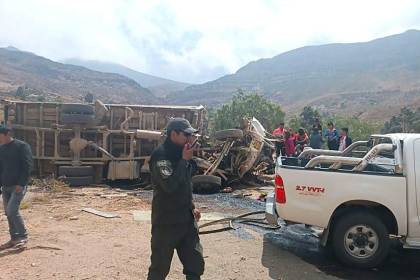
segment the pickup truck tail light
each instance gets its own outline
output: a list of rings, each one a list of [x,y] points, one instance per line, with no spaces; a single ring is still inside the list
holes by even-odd
[[[282,204],[286,203],[286,197],[283,180],[281,176],[277,175],[275,177],[275,188],[276,198],[276,202]]]

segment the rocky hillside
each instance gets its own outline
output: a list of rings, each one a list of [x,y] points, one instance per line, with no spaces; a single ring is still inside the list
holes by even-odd
[[[143,87],[133,80],[118,74],[104,73],[91,70],[83,67],[58,63],[28,52],[23,52],[11,47],[7,48],[0,48],[0,92],[9,92],[15,90],[20,86],[49,95],[57,95],[65,97],[67,99],[79,99],[88,93],[92,93],[96,97],[106,102],[151,104],[160,102],[149,90]]]
[[[170,96],[167,102],[182,104],[199,104],[218,105],[228,101],[238,89],[257,91],[282,104],[287,110],[299,108],[306,104],[318,105],[327,111],[332,108],[336,111],[345,110],[359,114],[365,110],[374,107],[378,110],[390,111],[385,108],[411,104],[420,100],[420,31],[411,30],[404,33],[361,43],[333,44],[305,47],[293,50],[268,59],[262,59],[252,62],[238,70],[235,74],[225,76],[214,81],[199,85],[190,86],[184,90]],[[363,103],[363,110],[359,105]]]
[[[109,73],[114,73],[122,75],[132,79],[144,87],[148,88],[153,94],[159,97],[165,97],[173,92],[180,91],[184,90],[187,87],[191,85],[189,84],[180,82],[162,78],[155,76],[139,72],[129,68],[122,65],[112,63],[90,60],[72,59],[68,59],[63,61],[66,63],[81,66],[97,71]]]

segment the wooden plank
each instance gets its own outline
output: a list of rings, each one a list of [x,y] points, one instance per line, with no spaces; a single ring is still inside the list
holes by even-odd
[[[119,217],[119,215],[114,213],[101,211],[91,208],[83,208],[82,211],[89,213],[106,218],[115,218]]]

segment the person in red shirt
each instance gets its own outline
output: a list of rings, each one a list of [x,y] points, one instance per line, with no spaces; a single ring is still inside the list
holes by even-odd
[[[284,134],[284,122],[280,123],[278,128],[275,129],[272,133],[272,135],[279,140],[275,142],[276,152],[276,156],[278,157],[283,154],[284,154],[284,138],[283,140]]]
[[[284,138],[285,154],[287,157],[291,157],[295,156],[296,149],[295,148],[295,138],[291,135],[290,131],[285,131]]]
[[[284,123],[282,123],[284,122],[280,123],[278,128],[277,128],[271,133],[275,136],[283,135],[284,133]]]

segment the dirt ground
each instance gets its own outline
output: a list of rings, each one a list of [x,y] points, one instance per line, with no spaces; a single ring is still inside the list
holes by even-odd
[[[97,194],[120,194],[114,191],[97,188],[89,188],[59,194],[28,193],[22,212],[31,238],[25,250],[12,250],[0,252],[1,273],[0,279],[146,279],[149,264],[150,250],[150,222],[133,220],[132,210],[150,210],[150,203],[140,198],[132,196],[120,197],[102,197]],[[268,269],[261,265],[262,244],[263,240],[261,235],[251,232],[253,238],[242,239],[228,232],[202,236],[202,241],[205,252],[206,270],[203,279],[268,279]],[[80,210],[85,207],[117,213],[121,218],[103,218]],[[175,255],[169,279],[184,279],[180,262]],[[1,211],[0,232],[0,243],[8,240],[7,220]]]
[[[87,188],[62,191],[58,188],[59,192],[50,193],[40,192],[35,189],[28,193],[21,209],[30,234],[30,241],[25,249],[0,251],[0,280],[65,279],[87,280],[92,279],[146,279],[150,255],[150,221],[148,221],[151,197],[151,191],[140,192],[138,196],[132,196],[114,189],[102,188]],[[343,266],[319,249],[317,238],[302,225],[287,226],[277,230],[262,230],[251,226],[237,225],[237,230],[228,231],[201,236],[206,264],[206,269],[202,279],[225,280],[264,280],[269,279],[294,280],[341,279],[352,280],[407,279],[420,280],[420,251],[395,250],[381,267],[368,270],[357,270]],[[233,215],[264,209],[264,204],[254,200],[260,192],[248,189],[230,194],[222,194],[203,196],[195,196],[195,203],[207,216],[216,214]],[[175,254],[171,270],[167,280],[184,279],[180,262]],[[0,209],[0,243],[8,241],[8,228],[6,218]],[[118,214],[119,218],[105,218],[81,211],[86,207]],[[143,211],[141,221],[134,220],[133,211]]]

